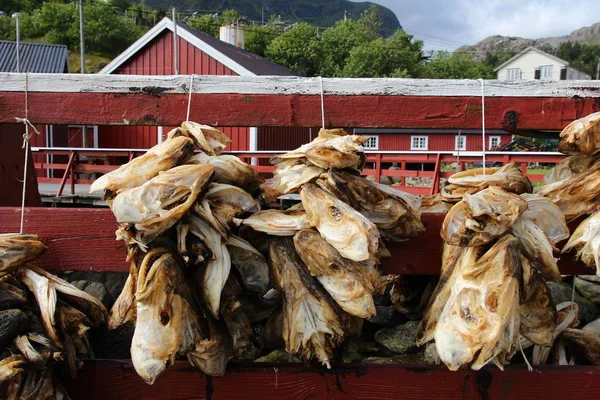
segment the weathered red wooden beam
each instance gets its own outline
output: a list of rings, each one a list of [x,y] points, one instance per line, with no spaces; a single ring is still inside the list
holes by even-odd
[[[378,96],[325,96],[325,113],[326,125],[330,127],[426,128],[447,129],[451,128],[476,129],[481,127],[481,99],[477,97]],[[136,93],[131,94],[81,93],[36,93],[29,93],[29,119],[37,124],[164,125],[178,125],[185,120],[188,96],[184,94],[169,94],[153,95]],[[190,119],[201,123],[218,126],[317,126],[321,124],[320,96],[215,94],[197,94],[192,96]],[[490,129],[521,130],[560,130],[573,120],[587,114],[600,110],[600,102],[592,99],[550,98],[513,98],[504,97],[486,99],[486,127]],[[0,123],[13,123],[15,115],[24,114],[23,93],[0,91]]]
[[[43,268],[56,271],[63,270],[128,271],[129,267],[125,261],[126,249],[124,242],[114,240],[117,224],[110,209],[42,208],[27,208],[25,215],[25,231],[29,233],[37,233],[48,247],[47,253],[35,262]],[[439,234],[444,216],[439,214],[423,214],[422,219],[427,231],[422,235],[404,242],[387,244],[393,256],[382,260],[382,270],[386,273],[411,274],[427,274],[434,275],[440,273],[442,241]],[[0,233],[17,232],[19,228],[20,208],[0,207]],[[594,270],[587,268],[582,263],[573,263],[571,255],[561,257],[559,264],[562,274],[593,274]]]
[[[547,400],[563,399],[567,397],[592,399],[600,397],[600,367],[595,366],[537,367],[530,373],[522,366],[506,366],[504,372],[492,367],[476,371],[469,370],[449,371],[443,366],[421,365],[340,365],[328,370],[324,367],[306,367],[299,365],[269,365],[261,364],[239,365],[230,364],[224,378],[209,377],[194,369],[185,361],[177,362],[158,378],[152,386],[146,384],[136,373],[129,361],[95,361],[86,361],[76,380],[62,382],[73,400],[103,400],[117,397],[122,400],[171,399],[274,399],[420,399],[437,398],[446,400],[481,399],[522,399],[539,398]]]
[[[24,115],[26,80],[28,89],[29,117],[35,124],[59,124],[177,125],[185,119],[188,100],[189,76],[153,76],[46,74],[2,74],[0,78],[0,123],[14,123],[14,117]],[[475,80],[361,79],[329,78],[323,80],[326,124],[330,126],[349,127],[460,128],[479,128],[481,124],[481,83]],[[287,77],[261,77],[195,76],[191,104],[191,119],[207,124],[223,126],[321,126],[320,81],[315,78]],[[595,81],[564,81],[554,82],[532,81],[512,82],[486,81],[484,89],[486,100],[486,124],[489,128],[511,130],[560,130],[571,120],[600,109],[600,83]]]

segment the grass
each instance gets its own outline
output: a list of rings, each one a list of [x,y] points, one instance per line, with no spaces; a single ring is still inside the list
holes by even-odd
[[[92,54],[85,54],[86,73],[96,73],[112,60],[106,57]],[[80,72],[80,52],[75,52],[69,51],[69,71],[72,73],[76,73]]]
[[[549,169],[545,168],[527,168],[527,174],[540,174],[544,175],[549,172]]]

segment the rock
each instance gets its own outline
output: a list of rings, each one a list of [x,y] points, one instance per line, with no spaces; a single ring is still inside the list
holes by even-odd
[[[402,354],[413,352],[417,349],[415,342],[417,330],[419,323],[418,321],[409,321],[407,323],[390,328],[386,328],[382,329],[375,334],[375,341],[395,353]]]
[[[600,276],[594,275],[579,275],[578,278],[591,282],[594,282],[599,284],[600,286]]]
[[[390,324],[394,315],[395,309],[393,305],[388,306],[376,306],[376,314],[368,319],[369,322],[382,326],[390,326]]]
[[[380,345],[375,342],[363,340],[362,338],[352,338],[347,341],[345,349],[343,353],[342,360],[345,363],[354,363],[361,362],[365,356],[372,356],[378,353],[381,349]]]
[[[103,284],[99,282],[92,282],[83,280],[71,282],[73,285],[100,300],[107,309],[110,309],[114,301],[112,296]]]
[[[595,336],[600,339],[600,319],[597,319],[589,323],[582,328],[583,331],[594,335]]]
[[[362,360],[362,363],[369,364],[391,364],[396,362],[393,358],[389,357],[367,357]]]
[[[302,362],[298,358],[288,353],[283,349],[277,349],[266,355],[257,359],[253,362],[266,363],[297,363]]]
[[[119,296],[128,276],[128,272],[108,272],[86,271],[75,271],[71,272],[63,273],[63,278],[70,282],[85,280],[83,281],[98,282],[103,283],[106,288],[110,293],[113,299],[115,299]]]
[[[596,304],[600,304],[600,282],[597,283],[595,282],[578,277],[575,277],[575,287],[578,292],[584,297]]]
[[[600,312],[594,303],[575,292],[575,301],[579,307],[579,317],[581,324],[585,324],[594,320],[600,317]],[[547,283],[551,291],[553,300],[556,305],[566,301],[571,301],[572,295],[572,286],[566,283],[548,282]]]
[[[440,364],[441,362],[440,358],[439,357],[435,343],[428,343],[425,348],[424,354],[425,360],[427,363],[436,364]]]
[[[362,359],[362,363],[369,364],[393,364],[391,363],[400,364],[421,364],[425,362],[425,358],[423,352],[417,353],[396,355],[391,357],[379,357],[375,356]]]

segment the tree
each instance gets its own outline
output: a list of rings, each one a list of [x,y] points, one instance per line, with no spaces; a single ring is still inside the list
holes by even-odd
[[[246,27],[245,44],[245,49],[262,57],[265,57],[266,50],[273,40],[283,32],[283,28],[279,25],[269,22],[268,24],[261,26]]]
[[[493,67],[482,62],[477,62],[468,54],[460,52],[451,53],[444,51],[439,51],[433,59],[426,64],[422,77],[440,79],[491,79],[495,78]]]
[[[422,50],[423,42],[419,40],[413,40],[413,37],[402,30],[397,30],[393,35],[388,38],[378,38],[371,42],[356,47],[351,51],[343,71],[343,76],[350,77],[419,77],[422,72],[423,55]]]
[[[186,22],[187,25],[191,27],[207,34],[213,37],[219,37],[219,30],[220,24],[216,18],[209,14],[203,14],[205,15],[190,17]]]
[[[306,23],[302,23],[294,26],[286,31],[281,35],[275,38],[266,48],[265,55],[274,62],[284,66],[304,76],[313,76],[319,73],[320,67],[320,37],[318,36],[317,29]]]
[[[345,20],[337,22],[334,26],[325,30],[321,36],[321,50],[322,56],[320,72],[321,76],[342,76],[346,62],[351,52],[355,47],[366,44],[375,39],[373,32],[363,21]]]

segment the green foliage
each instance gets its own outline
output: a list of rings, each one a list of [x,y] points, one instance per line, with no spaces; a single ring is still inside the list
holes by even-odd
[[[319,63],[320,59],[320,38],[316,29],[305,22],[292,27],[276,38],[266,47],[265,55],[274,62],[284,66],[304,76],[313,76],[319,73],[320,67]]]
[[[12,41],[16,40],[16,36],[15,23],[14,19],[9,16],[0,16],[0,40],[8,40]]]
[[[357,21],[351,20],[343,20],[337,22],[334,26],[325,30],[321,36],[321,48],[323,56],[321,60],[321,75],[331,77],[343,75],[343,71],[347,60],[352,50],[358,46],[367,44],[376,38],[369,26],[361,20]]]
[[[443,51],[439,51],[433,59],[426,64],[423,77],[439,79],[493,79],[495,74],[491,65],[475,61],[470,55],[460,52],[451,53]]]
[[[220,25],[217,19],[213,18],[213,16],[209,14],[204,14],[206,15],[197,16],[189,18],[186,22],[186,24],[193,28],[203,32],[213,37],[219,37],[219,29]]]
[[[423,64],[422,41],[418,40],[413,41],[413,37],[402,30],[398,30],[393,35],[388,38],[378,38],[371,42],[353,48],[349,56],[343,71],[343,76],[350,77],[418,77],[422,74]]]
[[[260,56],[265,57],[266,50],[273,40],[283,32],[282,26],[270,23],[263,26],[255,26],[247,28],[245,34],[245,49]]]
[[[570,66],[588,74],[589,74],[595,79],[598,60],[600,60],[600,45],[596,44],[584,44],[568,42],[564,42],[558,49],[557,56],[569,62]]]
[[[124,11],[131,7],[131,3],[126,0],[111,0],[107,3],[114,7],[118,8],[119,10]]]
[[[33,10],[38,8],[42,6],[43,0],[3,0],[0,4],[0,11],[5,12],[7,16],[11,16],[14,12],[25,13],[32,12]]]

